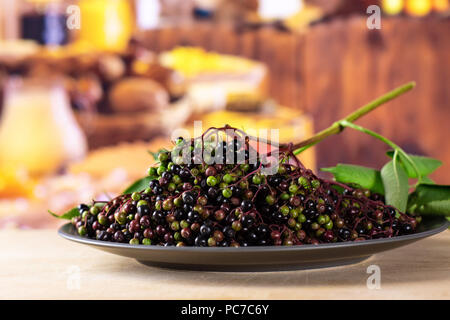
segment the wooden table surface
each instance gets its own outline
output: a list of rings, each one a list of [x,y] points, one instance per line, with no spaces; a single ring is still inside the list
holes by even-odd
[[[297,271],[252,273],[228,273],[180,271],[147,267],[131,259],[110,254],[62,239],[57,235],[55,230],[1,230],[0,235],[0,299],[201,299],[405,299],[450,299],[450,230],[440,234],[404,247],[378,254],[363,262],[355,265],[323,269]],[[369,289],[367,285],[368,274],[366,269],[371,265],[378,265],[381,271],[381,289]]]

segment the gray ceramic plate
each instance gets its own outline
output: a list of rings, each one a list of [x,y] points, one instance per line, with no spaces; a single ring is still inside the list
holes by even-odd
[[[362,261],[376,253],[400,247],[446,230],[450,224],[444,217],[424,219],[417,233],[409,235],[390,238],[353,242],[285,247],[274,246],[254,247],[228,248],[188,247],[172,247],[133,245],[88,239],[77,235],[75,228],[70,224],[66,224],[59,229],[59,234],[64,238],[118,255],[133,258],[144,264],[153,266],[182,269],[220,271],[265,271],[319,268],[350,264]]]

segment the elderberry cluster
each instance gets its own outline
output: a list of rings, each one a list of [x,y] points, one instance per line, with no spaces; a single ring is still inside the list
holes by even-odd
[[[149,168],[149,176],[155,177],[144,191],[121,195],[106,203],[95,203],[90,206],[83,204],[79,206],[80,215],[71,220],[80,235],[100,240],[134,244],[174,246],[219,246],[224,247],[315,244],[389,237],[413,233],[421,217],[412,217],[384,204],[380,195],[321,179],[302,166],[298,160],[290,161],[294,156],[288,152],[281,154],[277,173],[270,175],[261,174],[262,164],[258,161],[249,161],[250,147],[247,141],[236,138],[229,143],[223,142],[221,157],[231,150],[237,156],[242,155],[246,162],[239,164],[183,164],[169,152],[159,153],[159,166]],[[178,144],[195,142],[179,140]]]

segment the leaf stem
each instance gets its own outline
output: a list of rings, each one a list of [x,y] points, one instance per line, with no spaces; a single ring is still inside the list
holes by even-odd
[[[420,183],[422,176],[415,163],[410,157],[403,149],[387,138],[375,132],[361,126],[352,123],[346,120],[344,120],[338,123],[343,127],[347,127],[365,133],[374,137],[380,140],[389,146],[394,149],[394,156],[396,157],[398,154],[404,157],[411,165],[416,173],[418,178],[418,182]]]
[[[401,86],[387,93],[365,105],[360,108],[346,117],[334,123],[329,127],[319,132],[312,137],[299,143],[293,145],[294,154],[297,155],[328,137],[332,135],[339,133],[345,128],[339,124],[343,121],[353,122],[385,103],[392,100],[410,90],[415,87],[415,82],[412,81]]]

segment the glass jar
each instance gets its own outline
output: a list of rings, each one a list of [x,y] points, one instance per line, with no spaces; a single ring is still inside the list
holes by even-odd
[[[20,10],[20,21],[21,37],[24,39],[28,39],[33,40],[43,45],[47,45],[51,46],[58,45],[63,45],[67,43],[69,39],[68,29],[66,25],[66,8],[69,2],[60,0],[26,0],[21,3]]]
[[[78,125],[72,112],[67,94],[62,85],[55,80],[10,78],[5,86],[2,115],[0,123],[0,166],[17,170],[26,170],[29,174],[38,176],[55,172],[63,167],[68,162],[82,158],[86,154],[87,148],[86,138]]]

